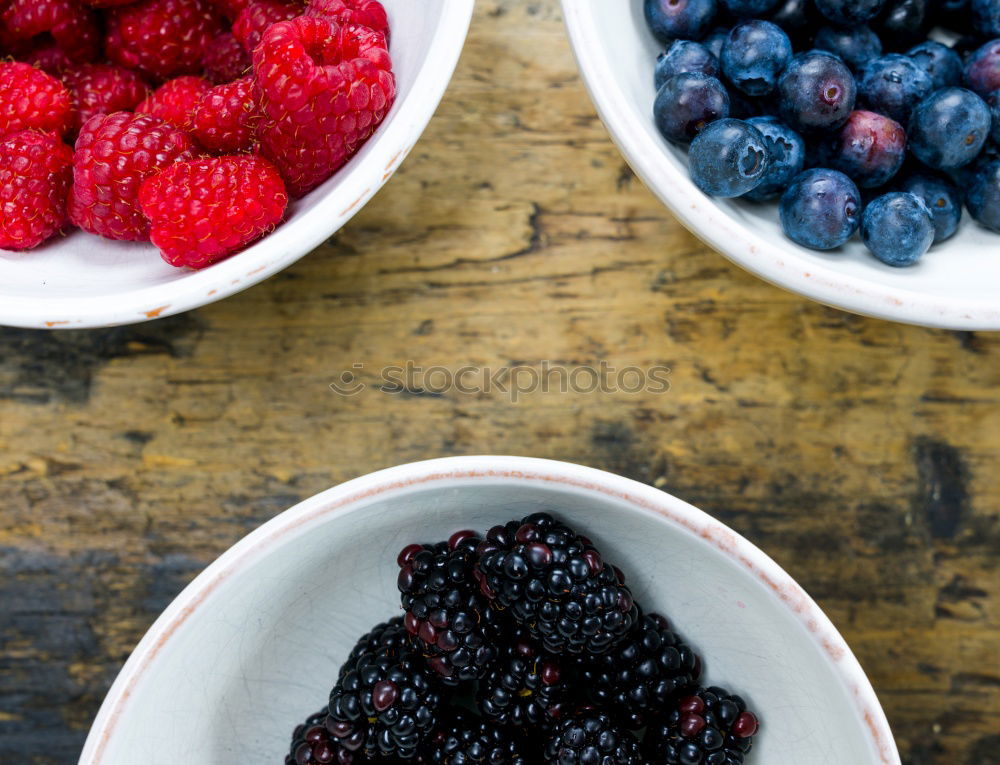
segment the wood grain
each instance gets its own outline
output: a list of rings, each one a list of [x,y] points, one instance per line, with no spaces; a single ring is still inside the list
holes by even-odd
[[[0,329],[0,763],[72,763],[114,673],[160,610],[206,564],[244,534],[297,501],[342,480],[400,462],[453,454],[518,453],[587,463],[668,489],[722,519],[768,551],[817,598],[854,648],[882,699],[909,765],[1000,764],[1000,470],[1000,336],[925,330],[851,316],[780,291],[731,266],[686,232],[633,176],[609,140],[578,78],[555,0],[479,2],[472,33],[454,83],[431,126],[395,179],[338,235],[290,270],[239,296],[190,314],[131,328],[55,334]],[[667,393],[532,393],[511,404],[510,395],[380,391],[378,370],[409,361],[424,367],[578,365],[670,367]],[[338,397],[329,386],[354,365],[365,392]]]

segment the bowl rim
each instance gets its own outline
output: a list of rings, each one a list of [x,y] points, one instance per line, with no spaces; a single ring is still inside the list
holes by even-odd
[[[1000,302],[981,299],[960,301],[880,284],[872,280],[846,274],[830,266],[782,250],[766,238],[745,227],[696,188],[687,175],[659,161],[664,147],[626,118],[632,108],[615,79],[600,42],[603,33],[592,14],[596,4],[578,0],[561,0],[565,23],[581,76],[599,115],[615,144],[635,173],[690,232],[731,261],[773,285],[828,305],[855,313],[913,325],[962,330],[1000,330]]]
[[[885,765],[900,765],[899,754],[885,714],[868,679],[849,646],[826,615],[793,578],[759,548],[706,513],[664,491],[612,473],[567,462],[525,457],[480,455],[434,459],[388,468],[350,480],[306,499],[267,522],[232,546],[195,578],[162,613],[139,642],[112,685],[89,732],[78,765],[105,765],[104,755],[137,684],[172,637],[222,584],[257,562],[287,536],[327,522],[361,503],[395,492],[459,481],[504,481],[563,486],[628,503],[636,509],[691,532],[720,551],[766,586],[801,624],[852,695],[858,715],[863,720],[871,748]]]
[[[258,247],[267,237],[245,251],[200,271],[191,272],[171,281],[110,295],[77,297],[4,297],[0,302],[0,325],[25,328],[54,329],[97,328],[139,323],[180,313],[221,300],[255,285],[301,259],[350,220],[383,187],[416,144],[437,109],[453,77],[470,28],[475,0],[442,0],[441,18],[427,47],[428,53],[415,77],[412,94],[397,105],[364,148],[365,155],[348,164],[336,196],[324,200],[292,223],[286,223],[288,238],[280,247]],[[348,206],[343,200],[353,200]]]

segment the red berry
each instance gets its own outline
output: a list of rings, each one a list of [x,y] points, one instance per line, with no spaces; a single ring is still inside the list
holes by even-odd
[[[60,81],[36,68],[20,62],[0,62],[0,136],[27,129],[36,129],[54,132],[61,136],[66,132],[72,121],[70,94]]]
[[[206,0],[141,0],[134,4],[112,9],[107,14],[107,33],[105,46],[108,57],[115,63],[131,68],[136,68],[157,79],[164,80],[181,75],[198,73],[201,67],[200,61],[202,52],[211,40],[223,31],[221,19]]]
[[[78,132],[81,126],[93,116],[115,112],[133,110],[148,94],[148,88],[140,76],[133,71],[109,64],[87,64],[69,71],[63,75],[63,82],[70,92],[74,115],[73,133]]]
[[[136,0],[82,0],[83,4],[95,8],[105,8],[126,5],[133,3]]]
[[[233,34],[248,53],[252,53],[259,43],[266,31],[276,23],[294,18],[302,14],[304,6],[301,0],[249,0],[248,4],[240,13],[233,25]]]
[[[201,63],[205,76],[215,84],[223,84],[231,82],[248,74],[251,68],[251,61],[249,56],[235,36],[230,32],[225,32],[212,40],[202,53]]]
[[[693,695],[688,697],[681,699],[677,707],[680,712],[685,713],[692,713],[699,714],[705,710],[705,703],[698,695]]]
[[[272,230],[283,218],[289,199],[277,169],[257,155],[240,155],[181,162],[148,179],[142,186],[139,199],[143,211],[152,223],[151,239],[160,249],[165,260],[172,265],[203,268],[242,248]]]
[[[758,727],[758,722],[756,717],[751,712],[742,712],[733,723],[732,732],[737,738],[747,738],[754,735],[757,731]]]
[[[188,135],[154,116],[117,112],[112,114],[96,116],[83,125],[76,143],[74,162],[74,181],[70,196],[69,211],[71,221],[82,229],[111,239],[141,241],[148,239],[150,226],[139,205],[139,189],[143,180],[178,161],[190,159],[196,155],[196,146]]]
[[[302,196],[318,186],[354,155],[385,117],[395,98],[395,81],[383,35],[363,27],[342,27],[326,19],[303,16],[271,27],[254,53],[254,72],[260,91],[264,116],[259,133],[263,151],[279,168],[293,196]]]
[[[249,76],[234,82],[209,89],[202,98],[195,112],[193,122],[193,132],[200,144],[210,151],[223,154],[253,151],[256,145],[255,133],[262,116],[255,95],[253,78]]]
[[[0,232],[0,248],[11,250],[24,250],[36,247],[58,232],[66,222],[66,202],[72,178],[73,151],[54,134],[31,131],[25,131],[7,135],[0,143]]]
[[[100,38],[95,13],[73,0],[7,0],[6,8],[0,16],[8,33],[16,39],[27,40],[47,33],[71,63],[84,63],[96,60],[100,52]]]
[[[202,98],[210,89],[209,83],[201,77],[193,76],[182,76],[168,81],[135,107],[135,112],[141,114],[150,114],[159,118],[178,128],[190,132],[192,128],[195,113]]]
[[[414,543],[406,546],[400,552],[397,558],[397,563],[401,568],[412,562],[414,556],[419,552],[424,549],[423,545]]]
[[[41,45],[30,44],[16,48],[16,60],[26,63],[56,77],[61,77],[64,72],[76,66],[63,49],[53,42]],[[44,40],[44,36],[38,39]]]
[[[376,0],[308,0],[307,15],[325,17],[335,21],[340,24],[358,24],[383,33],[389,35],[389,23],[387,14],[381,3]]]
[[[681,718],[679,729],[682,736],[689,738],[693,738],[705,727],[706,723],[704,718],[697,714],[688,714]]]
[[[209,0],[210,5],[212,5],[217,12],[231,22],[235,20],[239,14],[248,4],[250,0]]]
[[[387,709],[395,702],[399,695],[398,687],[390,681],[383,680],[376,683],[373,688],[372,695],[372,703],[374,708],[377,712],[381,712]]]

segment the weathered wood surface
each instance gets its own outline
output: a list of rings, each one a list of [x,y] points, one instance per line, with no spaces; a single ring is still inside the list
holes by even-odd
[[[0,763],[74,763],[89,723],[118,668],[154,617],[198,570],[247,532],[303,497],[373,469],[432,456],[492,452],[520,453],[585,463],[668,488],[723,520],[767,550],[818,599],[856,651],[882,698],[907,764],[984,765],[1000,763],[1000,364],[1000,336],[925,330],[851,316],[789,295],[739,271],[688,234],[629,172],[598,121],[576,73],[555,1],[483,0],[452,88],[429,130],[392,183],[340,234],[290,270],[235,298],[190,314],[132,328],[62,334],[0,330]],[[504,395],[390,395],[371,388],[356,397],[337,397],[328,386],[357,361],[370,384],[376,369],[411,359],[422,365],[608,364],[671,367],[671,388],[666,394],[531,394],[512,405]]]

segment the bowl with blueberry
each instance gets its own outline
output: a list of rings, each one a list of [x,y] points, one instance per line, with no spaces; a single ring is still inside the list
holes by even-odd
[[[661,490],[604,472],[562,462],[502,456],[456,457],[404,465],[359,478],[312,497],[261,526],[210,566],[170,605],[132,653],[99,712],[80,760],[81,765],[124,763],[303,765],[384,763],[526,765],[823,765],[900,765],[892,735],[871,685],[841,635],[793,578],[751,543],[708,515]]]
[[[691,231],[739,265],[773,283],[816,300],[854,312],[919,325],[972,330],[1000,330],[1000,0],[630,0],[616,4],[562,0],[567,27],[585,83],[611,135],[636,173]]]

